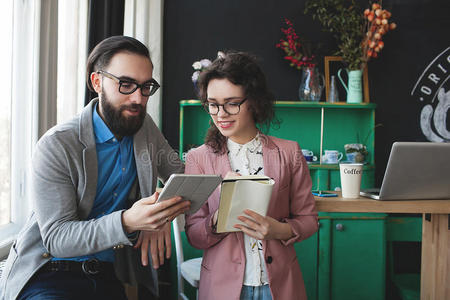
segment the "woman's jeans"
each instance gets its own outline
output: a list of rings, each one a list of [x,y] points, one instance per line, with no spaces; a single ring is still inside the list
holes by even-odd
[[[240,300],[272,300],[272,298],[270,290],[268,283],[267,285],[257,286],[243,286],[241,291]]]

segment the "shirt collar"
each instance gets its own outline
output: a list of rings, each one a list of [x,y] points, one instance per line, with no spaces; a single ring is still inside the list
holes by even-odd
[[[227,146],[230,153],[237,155],[240,151],[242,149],[247,150],[247,149],[253,152],[262,146],[261,140],[259,132],[258,132],[254,139],[253,139],[245,144],[240,144],[235,142],[230,139],[227,139]]]
[[[103,120],[99,115],[97,111],[98,103],[97,103],[94,108],[93,113],[93,125],[94,129],[95,139],[97,143],[103,143],[114,138],[114,135],[110,130]]]

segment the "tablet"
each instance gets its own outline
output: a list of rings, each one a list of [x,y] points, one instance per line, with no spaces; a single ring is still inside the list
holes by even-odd
[[[192,214],[199,210],[203,204],[222,181],[222,177],[219,175],[203,175],[181,174],[172,174],[169,178],[159,196],[158,201],[163,201],[176,196],[180,196],[191,202],[191,209],[185,213]]]

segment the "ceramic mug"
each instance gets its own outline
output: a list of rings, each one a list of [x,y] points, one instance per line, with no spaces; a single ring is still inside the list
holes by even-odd
[[[306,155],[304,156],[306,161],[309,162],[313,162],[317,161],[317,156],[311,155]]]
[[[306,149],[302,149],[302,153],[305,158],[306,161],[308,162],[312,162],[317,161],[317,156],[314,156],[314,155],[313,151]]]
[[[311,156],[313,155],[313,151],[306,149],[302,149],[302,154],[305,156]]]
[[[336,164],[342,159],[343,155],[344,154],[336,150],[325,150],[325,154],[323,156],[323,162],[325,163],[332,164]]]

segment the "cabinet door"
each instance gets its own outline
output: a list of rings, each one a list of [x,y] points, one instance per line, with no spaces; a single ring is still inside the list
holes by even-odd
[[[385,218],[376,218],[372,219],[362,217],[354,219],[350,218],[321,220],[321,226],[319,234],[319,263],[318,292],[320,300],[381,300],[385,298],[385,263],[386,259],[385,228]]]
[[[303,241],[295,244],[294,245],[302,273],[305,286],[307,294],[308,300],[317,300],[317,268],[318,256],[317,257],[318,250],[318,233],[315,233],[314,235]]]

